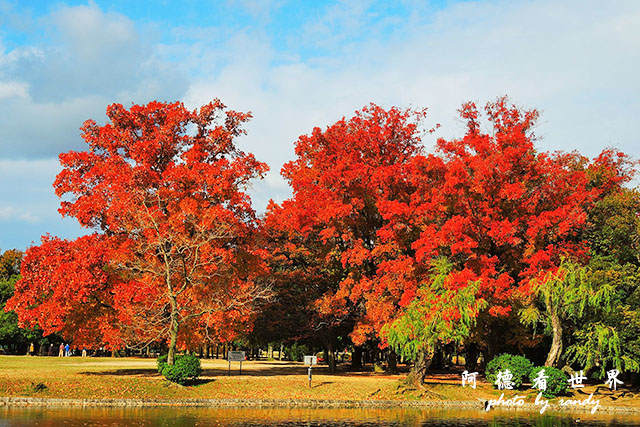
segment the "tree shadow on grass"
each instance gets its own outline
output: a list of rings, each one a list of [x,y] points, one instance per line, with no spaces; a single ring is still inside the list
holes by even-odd
[[[203,378],[199,378],[194,380],[189,380],[183,385],[188,386],[198,386],[206,384],[215,382],[217,380],[208,378],[204,379]]]
[[[318,388],[326,385],[333,384],[333,382],[321,382],[321,383],[314,385],[312,385],[312,388]]]
[[[210,377],[231,376],[272,376],[307,375],[307,367],[301,366],[268,366],[262,367],[253,365],[249,368],[243,367],[241,373],[237,363],[233,363],[230,370],[227,368],[207,368],[203,369],[202,375]]]
[[[164,379],[164,377],[155,369],[120,369],[118,370],[91,372],[81,372],[80,375],[95,376],[127,376],[150,377],[156,377]],[[200,378],[193,380],[189,380],[183,385],[188,386],[197,386],[214,382],[217,379],[211,378]]]
[[[236,367],[232,365],[231,370],[227,368],[205,368],[202,372],[201,376],[208,377],[237,376],[274,376],[297,375],[307,375],[307,368],[303,366],[281,367],[270,367],[245,369],[244,366],[240,374],[239,368],[236,363]],[[123,369],[100,371],[90,371],[80,372],[81,375],[98,376],[137,376],[148,377],[161,376],[155,368],[137,368],[135,369]]]
[[[81,375],[96,376],[141,376],[146,377],[161,376],[156,369],[150,369],[122,369],[106,371],[89,372],[91,371],[84,372],[80,372]]]
[[[232,362],[230,371],[228,366],[212,367],[205,367],[202,372],[201,377],[248,376],[248,377],[295,376],[308,376],[308,367],[301,364],[296,364],[278,365],[270,364],[263,366],[252,364],[248,366],[244,365],[240,374],[238,362]],[[141,368],[121,369],[101,371],[90,371],[80,372],[81,375],[98,376],[128,376],[151,377],[161,376],[155,367]],[[400,375],[396,373],[375,373],[371,369],[355,372],[348,370],[348,365],[338,366],[338,370],[334,374],[330,374],[327,365],[313,366],[313,375],[352,376],[360,376],[358,377]]]

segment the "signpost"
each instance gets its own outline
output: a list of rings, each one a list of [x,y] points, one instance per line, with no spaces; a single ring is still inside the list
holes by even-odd
[[[241,375],[242,367],[242,363],[245,359],[245,352],[243,351],[228,351],[229,373],[230,376],[231,361],[236,361],[240,363],[239,375]]]
[[[306,356],[305,354],[304,359],[304,363],[309,366],[308,371],[308,376],[309,386],[311,389],[312,377],[312,367],[313,365],[317,365],[317,357],[315,356]]]

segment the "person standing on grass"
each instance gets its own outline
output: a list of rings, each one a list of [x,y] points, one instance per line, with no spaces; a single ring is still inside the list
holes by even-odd
[[[67,343],[64,348],[65,353],[65,357],[69,357],[70,356],[69,349],[70,351],[70,347],[68,343]]]
[[[82,356],[83,358],[87,357],[87,352],[85,347],[83,347],[82,352]]]
[[[32,342],[30,343],[29,352],[29,356],[34,356],[35,354],[35,350],[34,343]]]
[[[62,357],[64,356],[64,352],[65,348],[64,343],[61,343],[59,347],[59,353],[58,357]]]

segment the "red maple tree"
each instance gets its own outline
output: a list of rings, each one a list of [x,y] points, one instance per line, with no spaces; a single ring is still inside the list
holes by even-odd
[[[68,244],[71,253],[55,255],[64,242],[45,238],[42,247],[31,248],[27,254],[23,279],[18,283],[11,307],[25,320],[39,300],[43,316],[50,311],[56,320],[48,325],[51,330],[73,326],[71,314],[86,312],[86,302],[79,297],[55,300],[66,308],[60,309],[36,298],[43,296],[32,289],[37,282],[53,294],[66,295],[69,279],[77,285],[74,292],[90,294],[95,290],[87,287],[107,287],[103,301],[111,307],[110,316],[99,316],[103,324],[111,324],[114,315],[119,329],[108,333],[122,340],[134,338],[144,341],[167,339],[169,346],[168,363],[172,365],[176,348],[186,335],[203,336],[212,328],[238,330],[238,323],[248,328],[258,300],[268,297],[270,291],[257,280],[265,271],[260,251],[254,246],[255,216],[244,189],[252,179],[264,175],[268,166],[234,147],[234,139],[244,132],[241,126],[251,115],[229,110],[218,100],[190,112],[180,103],[152,102],[146,105],[134,105],[128,110],[116,103],[107,108],[109,122],[101,127],[91,120],[84,123],[82,136],[89,146],[86,151],[64,153],[59,156],[63,168],[53,185],[61,199],[61,215],[75,217],[81,225],[98,231],[90,245],[81,239]],[[42,269],[39,265],[60,265],[55,274],[45,274],[46,280],[38,282]],[[97,278],[93,282],[73,275],[85,270]]]
[[[414,157],[408,177],[413,190],[407,202],[398,201],[388,202],[381,206],[381,214],[387,222],[379,234],[387,245],[397,252],[379,266],[378,277],[366,299],[371,300],[373,319],[394,305],[405,307],[416,297],[410,286],[405,286],[402,296],[391,287],[394,279],[411,274],[414,280],[404,281],[419,288],[429,284],[429,269],[439,258],[445,258],[453,265],[445,283],[447,290],[463,289],[473,282],[478,284],[477,298],[489,302],[479,328],[482,334],[493,334],[505,340],[506,332],[490,326],[492,319],[507,316],[531,296],[531,279],[540,280],[559,266],[563,257],[585,262],[589,249],[585,234],[588,212],[599,199],[609,192],[618,190],[630,177],[629,161],[622,153],[606,150],[592,161],[577,153],[549,153],[536,151],[533,129],[538,117],[538,111],[518,109],[504,97],[486,105],[484,112],[487,120],[483,122],[481,111],[472,103],[464,104],[459,113],[468,127],[462,139],[438,140],[436,154]],[[483,123],[488,125],[488,131],[482,131]]]
[[[368,106],[348,120],[343,119],[323,130],[317,128],[309,135],[301,136],[296,145],[297,159],[285,165],[282,172],[293,188],[294,197],[270,209],[266,223],[289,239],[278,252],[293,274],[316,274],[318,287],[312,303],[319,317],[317,323],[334,324],[350,319],[354,322],[351,338],[356,344],[377,336],[385,346],[384,328],[402,316],[411,303],[425,295],[438,299],[437,293],[423,291],[433,283],[433,266],[444,257],[449,265],[441,296],[472,285],[478,289],[475,298],[485,302],[478,330],[487,332],[493,319],[505,318],[531,297],[530,279],[539,279],[559,266],[562,258],[585,260],[589,249],[584,235],[588,209],[608,192],[617,190],[629,177],[628,160],[623,154],[608,150],[592,161],[577,153],[549,153],[536,151],[533,129],[539,114],[534,110],[525,110],[510,104],[506,96],[486,105],[483,115],[473,102],[464,104],[459,113],[467,128],[463,139],[438,139],[436,154],[424,155],[417,126],[425,112]],[[449,307],[447,317],[452,323],[462,315],[459,307]],[[448,302],[435,300],[425,305],[437,310]],[[294,259],[316,260],[313,269],[301,262],[292,263]],[[478,310],[469,310],[473,317],[478,316]]]
[[[427,112],[393,108],[386,110],[371,103],[350,119],[344,118],[323,130],[317,128],[309,135],[301,136],[296,143],[296,159],[283,166],[282,174],[292,185],[293,197],[279,205],[270,206],[266,221],[267,227],[284,241],[274,252],[282,266],[287,266],[290,279],[297,276],[296,282],[314,284],[309,302],[316,314],[315,325],[328,329],[329,334],[346,325],[352,330],[351,336],[355,343],[362,344],[373,335],[367,304],[363,295],[377,276],[378,265],[376,258],[380,243],[379,232],[385,224],[380,212],[380,204],[387,200],[400,198],[407,194],[405,170],[415,155],[421,152],[419,124]]]

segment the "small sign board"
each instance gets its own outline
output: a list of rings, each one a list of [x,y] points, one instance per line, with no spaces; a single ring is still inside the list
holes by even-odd
[[[304,356],[304,364],[307,365],[311,366],[312,365],[317,365],[317,356]]]
[[[241,362],[245,360],[245,352],[243,351],[229,351],[228,354],[228,361],[230,362],[234,361],[235,362]]]

